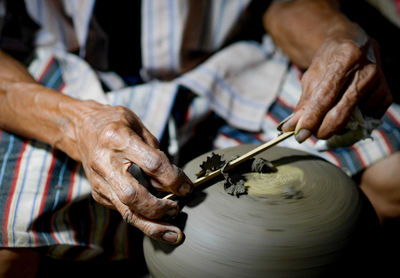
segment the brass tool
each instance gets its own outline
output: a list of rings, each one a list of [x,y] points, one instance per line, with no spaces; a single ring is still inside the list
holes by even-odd
[[[231,169],[243,162],[262,152],[275,145],[288,138],[294,134],[294,130],[289,132],[286,132],[281,134],[275,138],[261,145],[250,151],[231,161],[224,167],[224,172]],[[196,187],[213,178],[221,174],[221,168],[214,171],[203,177],[198,178],[193,182],[193,186]],[[170,199],[177,196],[173,194],[170,194],[162,198],[165,199]]]

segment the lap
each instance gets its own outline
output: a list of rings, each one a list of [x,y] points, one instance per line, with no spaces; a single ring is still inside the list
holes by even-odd
[[[5,277],[25,277],[23,278],[35,277],[39,266],[40,258],[40,254],[33,249],[21,248],[0,248],[0,278]]]
[[[370,200],[378,214],[379,217],[382,223],[390,219],[399,218],[400,216],[400,152],[397,152],[381,160],[367,168],[361,176],[360,187]]]

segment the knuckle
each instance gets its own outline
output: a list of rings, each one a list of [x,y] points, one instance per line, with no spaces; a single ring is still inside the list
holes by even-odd
[[[380,73],[378,67],[374,64],[367,64],[364,69],[361,73],[362,74],[361,78],[364,79],[370,79],[366,81],[371,81],[376,80],[380,77]]]
[[[143,229],[142,231],[147,235],[153,238],[157,239],[161,238],[162,233],[163,235],[164,230],[161,226],[153,224],[154,223],[147,222],[143,224]]]
[[[127,109],[127,108],[123,106],[117,105],[118,106],[114,106],[114,110],[115,110],[114,112],[119,114],[122,115],[126,114],[129,109]]]
[[[92,190],[91,193],[92,197],[96,202],[100,203],[102,202],[102,198],[100,196],[96,191]]]
[[[89,160],[89,164],[90,168],[94,170],[97,173],[103,173],[104,164],[102,156],[98,155],[99,154],[93,154]]]
[[[312,130],[313,128],[311,127],[318,125],[318,124],[321,120],[323,115],[323,113],[321,110],[317,110],[313,113],[309,113],[305,115],[307,115],[307,117],[303,122],[304,127],[308,127],[308,129]]]
[[[99,136],[101,138],[99,139],[108,140],[113,139],[117,137],[121,128],[121,125],[117,122],[113,121],[113,122],[108,123],[106,127],[104,127]]]
[[[139,192],[131,187],[129,186],[126,187],[131,189],[127,190],[122,190],[122,192],[119,197],[120,201],[124,204],[130,206],[136,206],[139,202],[140,198],[139,197]]]
[[[154,147],[157,148],[159,147],[159,142],[156,137],[155,137],[150,134],[149,137],[149,144]]]
[[[162,208],[156,207],[155,208],[149,209],[146,214],[146,217],[150,219],[158,219],[162,217],[163,215],[163,210],[160,209]]]
[[[161,218],[164,214],[166,209],[168,209],[166,202],[162,202],[158,199],[149,194],[149,195],[145,194],[137,190],[132,190],[130,193],[121,195],[119,198],[122,203],[131,209],[144,216],[150,219],[156,219]]]
[[[127,119],[131,118],[133,114],[132,111],[127,108],[123,106],[116,106],[114,107],[116,115],[118,116],[119,120],[123,121],[127,121]]]
[[[110,202],[110,201],[95,190],[92,190],[91,193],[92,198],[98,203],[106,207],[110,208],[114,208],[114,207]]]
[[[153,153],[148,153],[145,158],[144,162],[146,167],[151,174],[156,174],[160,172],[163,168],[164,164],[164,158],[161,152],[157,152]]]
[[[161,237],[163,233],[163,230],[162,230],[158,228],[150,227],[146,230],[146,234],[152,238],[159,240]]]
[[[135,226],[137,226],[137,216],[128,208],[123,208],[120,212],[121,215],[124,221],[129,224]]]
[[[120,150],[126,147],[127,137],[127,131],[125,126],[118,121],[114,121],[107,124],[100,133],[98,139],[104,147],[113,149]]]
[[[346,94],[342,97],[343,101],[343,105],[352,106],[358,102],[359,96],[362,93],[359,91],[355,90],[355,92],[353,93]]]
[[[343,41],[341,47],[342,53],[344,53],[346,57],[350,59],[351,60],[357,60],[361,58],[362,54],[362,50],[352,41]]]

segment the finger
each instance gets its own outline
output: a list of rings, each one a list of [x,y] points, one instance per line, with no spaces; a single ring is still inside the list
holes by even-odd
[[[115,193],[121,203],[122,203],[137,213],[151,219],[161,219],[164,215],[175,216],[179,212],[179,208],[176,202],[169,200],[165,202],[167,200],[157,198],[153,195],[135,179],[128,173],[119,173],[118,175],[114,175],[107,179],[112,191]]]
[[[108,189],[107,186],[104,186],[104,179],[99,175],[92,170],[86,170],[85,168],[85,172],[89,180],[91,187],[91,194],[94,200],[100,204],[108,208],[112,209],[116,209],[108,197],[110,194]]]
[[[133,132],[130,137],[130,142],[127,146],[126,151],[126,159],[138,165],[147,175],[156,180],[163,186],[157,189],[170,192],[179,195],[185,195],[191,192],[193,188],[192,184],[189,178],[185,175],[183,171],[170,163],[166,155],[158,149],[155,149],[145,143],[136,135]]]
[[[157,139],[145,126],[142,122],[139,117],[138,117],[133,113],[131,114],[128,120],[129,126],[139,137],[141,137],[144,142],[157,149],[159,148],[159,143]]]
[[[303,93],[292,117],[282,128],[284,131],[295,130],[295,136],[297,141],[302,142],[312,135],[312,134],[319,126],[325,115],[329,110],[337,101],[341,88],[344,84],[344,80],[337,80],[337,78],[315,81],[320,78],[312,75],[312,70],[308,75],[304,77],[302,81]],[[327,76],[322,78],[328,78]]]
[[[121,106],[116,106],[112,108],[114,109],[113,114],[115,114],[117,118],[110,122],[101,130],[99,136],[98,134],[99,141],[108,144],[109,147],[113,149],[120,149],[124,147],[128,142],[127,138],[133,134],[143,142],[149,145],[154,148],[158,148],[158,141],[145,127],[141,121],[133,112],[126,108]]]
[[[112,203],[108,200],[108,198],[101,194],[93,190],[92,189],[91,194],[92,196],[95,201],[100,204],[110,209],[116,209]]]
[[[282,121],[278,126],[277,129],[286,132],[295,130],[299,117],[300,119],[301,113],[297,113],[295,112]]]
[[[342,89],[346,84],[351,76],[359,67],[359,63],[362,53],[358,47],[353,43],[345,43],[339,45],[333,44],[327,44],[316,54],[310,67],[303,76],[301,82],[303,92],[294,114],[292,122],[286,125],[293,127],[293,123],[296,123],[295,133],[297,141],[302,142],[317,130],[327,112],[338,102],[339,97],[342,93]]]
[[[372,88],[376,81],[376,66],[372,64],[369,64],[364,66],[359,70],[354,73],[348,88],[335,106],[327,112],[323,120],[316,133],[317,138],[326,139],[337,133],[341,132],[349,120],[355,108],[366,93]]]
[[[91,163],[91,168],[89,172],[93,190],[105,196],[113,203],[111,200],[111,195],[114,194],[118,197],[120,201],[138,213],[150,219],[157,219],[162,217],[165,215],[174,216],[178,213],[179,208],[176,202],[169,200],[168,201],[157,198],[153,195],[135,179],[129,173],[127,164],[121,166],[121,162],[117,163],[117,159],[112,163],[101,157],[99,157]]]
[[[141,131],[137,131],[137,128],[135,132],[138,134],[140,134],[140,136],[143,140],[146,143],[152,147],[158,149],[159,147],[159,143],[156,137],[143,126],[142,126],[140,130]]]
[[[158,222],[150,220],[138,214],[131,209],[120,201],[116,195],[113,195],[112,200],[113,203],[125,221],[141,230],[146,235],[156,240],[160,240],[170,244],[177,244],[182,241],[183,235],[180,229],[172,225],[165,223]]]
[[[360,103],[360,107],[364,115],[379,119],[381,118],[388,108],[393,102],[393,98],[387,85],[384,80],[379,82],[378,86],[372,90],[370,94],[364,98],[364,100]]]
[[[91,193],[94,200],[104,206],[109,207],[111,203],[107,198],[108,192],[106,187],[102,186],[102,185],[104,181],[102,177],[91,167],[87,167],[90,165],[87,163],[82,163],[83,168],[86,175],[89,181],[91,189]]]
[[[191,181],[182,171],[171,164],[164,153],[144,142],[142,138],[131,129],[122,127],[118,124],[111,123],[107,127],[101,134],[99,137],[104,143],[107,148],[118,152],[125,161],[126,170],[133,162],[137,165],[147,174],[153,178],[158,180],[163,186],[161,190],[170,192],[180,196],[185,195],[191,192],[193,188]],[[109,163],[118,164],[113,167],[117,168],[120,167],[120,159],[115,159]],[[97,153],[97,158],[93,162],[93,167],[97,167],[97,160],[102,160],[101,155]]]

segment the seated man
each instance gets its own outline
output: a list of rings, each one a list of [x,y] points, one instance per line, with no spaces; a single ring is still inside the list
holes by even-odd
[[[171,163],[166,154],[159,149],[159,142],[170,136],[168,149],[172,155],[187,142],[193,123],[216,115],[232,127],[268,138],[276,129],[277,123],[293,112],[281,125],[284,131],[296,130],[296,141],[307,144],[309,136],[325,139],[345,131],[354,112],[359,110],[363,118],[381,118],[393,101],[380,66],[378,47],[364,30],[343,15],[335,1],[300,0],[296,1],[276,1],[269,5],[260,1],[169,1],[146,1],[116,6],[105,1],[26,1],[27,14],[22,1],[0,1],[1,32],[0,73],[0,146],[1,153],[0,186],[1,226],[0,273],[4,275],[26,270],[19,267],[22,261],[33,265],[25,275],[35,276],[41,250],[51,257],[84,260],[95,258],[121,259],[138,249],[133,241],[139,241],[133,226],[152,238],[174,244],[181,242],[182,231],[161,219],[165,216],[174,216],[180,211],[176,202],[157,198],[149,192],[155,190],[170,192],[182,196],[191,192],[192,184],[182,171]],[[360,185],[371,200],[382,222],[399,215],[398,175],[399,145],[390,141],[384,146],[388,150],[361,161],[351,154],[360,152],[357,146],[341,150],[339,154],[329,150],[321,154],[353,175],[365,169]],[[295,94],[303,92],[296,108],[290,105],[270,123],[276,105],[284,95],[294,72],[281,52],[264,33],[262,26],[295,65],[307,69]],[[393,104],[390,114],[392,122],[384,121],[390,128],[377,131],[378,136],[398,136],[400,109]],[[138,165],[149,177],[149,184],[146,188],[128,172],[132,164]],[[38,24],[40,28],[34,37],[35,57],[26,63],[27,69],[10,55],[25,61],[29,52],[29,40]],[[343,167],[350,157],[358,167]],[[382,167],[393,173],[393,178],[380,173]],[[115,28],[127,31],[119,37]],[[362,155],[369,157],[369,150],[362,149]]]

